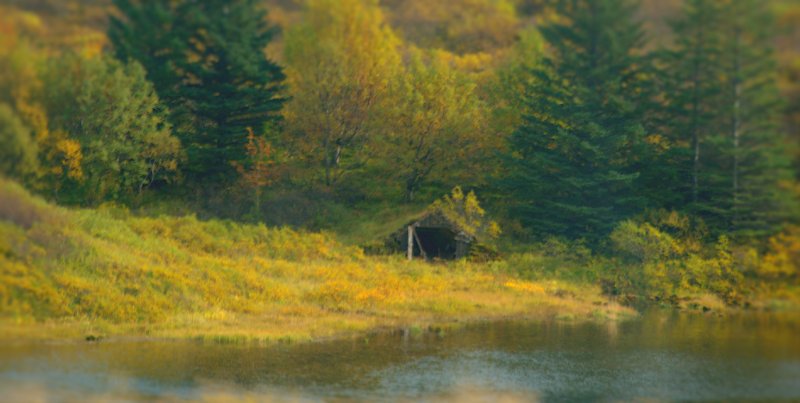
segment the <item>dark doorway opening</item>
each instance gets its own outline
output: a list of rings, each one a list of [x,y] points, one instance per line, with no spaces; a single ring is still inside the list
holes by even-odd
[[[425,252],[426,258],[431,259],[437,258],[440,259],[455,259],[457,248],[456,234],[451,230],[444,228],[431,228],[417,227],[415,230],[420,243]],[[419,245],[415,245],[414,252],[415,257],[423,255],[418,250]]]

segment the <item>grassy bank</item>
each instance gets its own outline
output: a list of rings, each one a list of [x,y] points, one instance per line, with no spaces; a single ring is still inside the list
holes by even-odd
[[[137,217],[120,208],[108,207],[92,210],[70,210],[45,203],[12,182],[0,182],[0,312],[4,336],[11,338],[46,338],[100,336],[202,337],[217,340],[305,340],[353,334],[378,328],[395,327],[425,328],[428,324],[509,317],[607,320],[635,314],[632,310],[608,302],[598,287],[555,281],[526,281],[516,276],[506,263],[440,263],[408,262],[398,257],[366,257],[359,249],[341,244],[333,235],[219,221],[200,221],[193,217]]]

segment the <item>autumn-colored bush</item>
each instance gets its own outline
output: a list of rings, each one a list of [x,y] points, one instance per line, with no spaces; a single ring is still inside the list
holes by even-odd
[[[612,273],[611,281],[617,283],[620,291],[637,293],[661,299],[666,299],[687,294],[709,292],[715,293],[730,303],[741,303],[743,275],[735,266],[730,243],[727,237],[721,236],[712,248],[704,246],[701,241],[702,237],[702,228],[695,228],[687,217],[673,212],[659,212],[638,220],[626,220],[619,224],[610,236],[615,251],[622,259],[622,265]]]
[[[770,280],[787,280],[795,282],[800,281],[800,227],[796,226],[792,226],[784,231],[770,238],[768,244],[768,250],[757,268],[757,274],[761,277]]]
[[[460,187],[455,187],[448,196],[446,195],[432,204],[429,209],[432,211],[439,212],[450,220],[456,223],[465,231],[472,235],[490,239],[498,237],[501,233],[501,229],[497,223],[487,217],[485,211],[480,205],[477,197],[474,192],[464,193]]]

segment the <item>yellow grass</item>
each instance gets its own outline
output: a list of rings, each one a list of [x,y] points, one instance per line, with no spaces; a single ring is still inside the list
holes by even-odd
[[[199,338],[217,342],[262,341],[268,342],[299,341],[358,334],[375,329],[434,325],[511,317],[605,320],[634,315],[633,311],[608,302],[596,287],[544,282],[527,282],[513,276],[504,265],[460,262],[430,264],[418,261],[408,262],[399,257],[366,257],[359,249],[341,244],[332,235],[218,221],[203,222],[193,217],[136,217],[119,208],[108,207],[95,210],[70,210],[48,205],[12,183],[0,181],[0,334],[8,338],[77,338],[89,335],[182,338]]]

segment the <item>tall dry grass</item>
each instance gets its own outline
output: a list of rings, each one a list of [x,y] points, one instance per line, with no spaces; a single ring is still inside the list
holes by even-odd
[[[578,318],[614,317],[631,312],[608,303],[596,287],[520,280],[503,264],[440,263],[408,262],[399,257],[366,257],[360,249],[339,243],[332,235],[222,221],[201,221],[194,217],[138,217],[119,207],[107,206],[94,210],[71,210],[49,205],[10,181],[0,181],[0,314],[6,335],[78,335],[86,333],[146,335],[176,337],[206,337],[218,340],[278,340],[319,338],[379,328],[512,316]]]

